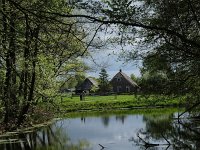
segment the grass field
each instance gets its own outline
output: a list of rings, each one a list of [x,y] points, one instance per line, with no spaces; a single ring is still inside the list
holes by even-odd
[[[176,107],[184,104],[184,100],[183,98],[173,97],[169,97],[158,95],[160,96],[154,95],[136,95],[138,96],[130,95],[123,95],[97,96],[85,96],[83,101],[80,101],[80,97],[78,96],[73,96],[73,97],[65,95],[66,96],[59,97],[56,99],[56,103],[59,104],[61,110],[65,112],[72,112],[88,110],[108,110],[123,109],[127,109],[152,107],[165,107],[172,106]]]

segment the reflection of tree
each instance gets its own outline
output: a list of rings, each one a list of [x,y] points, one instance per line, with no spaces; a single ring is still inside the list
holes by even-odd
[[[77,143],[75,144],[70,141],[70,139],[65,133],[63,128],[59,128],[55,126],[49,126],[47,127],[40,130],[42,131],[28,133],[26,134],[20,134],[14,137],[11,138],[14,138],[18,140],[14,142],[9,142],[9,140],[6,140],[7,143],[3,144],[0,145],[0,149],[9,150],[53,150],[78,150],[89,149],[90,145],[89,144],[86,140],[81,140]],[[12,137],[10,137],[6,138],[8,139]]]
[[[85,117],[81,117],[81,122],[85,123],[86,119]]]
[[[101,117],[103,123],[106,128],[109,124],[110,119],[109,116],[105,116]],[[124,123],[124,122],[127,116],[125,115],[116,115],[115,119],[116,117],[116,121],[117,120],[121,121],[123,125]]]
[[[122,123],[123,125],[127,116],[125,115],[118,115],[120,116],[116,116],[116,120],[120,120]]]
[[[170,143],[170,147],[175,150],[185,149],[189,149],[193,150],[194,149],[198,149],[200,145],[200,128],[198,128],[200,125],[200,121],[188,119],[176,120],[178,119],[173,119],[173,115],[163,115],[157,116],[153,115],[151,116],[144,116],[144,119],[143,119],[146,123],[146,129],[141,129],[138,134],[143,138],[139,139],[141,138],[131,138],[131,141],[133,141],[137,144],[141,144],[141,149],[148,149],[148,150],[152,149],[156,149],[160,146],[160,142],[161,143],[165,145],[166,143],[166,148],[167,150]],[[145,147],[145,142],[150,143],[159,144],[152,147]]]
[[[200,124],[199,120],[193,120],[183,119],[176,122],[173,129],[174,129],[171,135],[171,140],[173,141],[174,145],[174,149],[186,148],[189,149],[199,149],[200,143],[200,129],[198,128],[200,125]]]
[[[161,133],[164,134],[170,134],[171,131],[173,127],[173,124],[172,119],[173,115],[165,114],[166,115],[162,114],[164,115],[158,115],[144,116],[143,119],[146,123],[146,132],[150,132],[152,137],[156,139],[163,138],[161,134]]]
[[[103,116],[102,119],[102,121],[105,127],[106,127],[110,124],[109,123],[110,120],[108,116]]]

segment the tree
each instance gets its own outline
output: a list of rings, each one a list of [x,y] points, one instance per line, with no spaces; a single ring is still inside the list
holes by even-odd
[[[111,88],[108,78],[109,74],[108,76],[106,69],[102,68],[100,73],[99,74],[99,90],[100,92],[105,94],[105,93],[110,91],[111,89]]]
[[[134,74],[131,74],[130,76],[132,80],[136,82],[137,83],[139,79],[138,80],[138,76],[137,78]]]
[[[85,69],[86,71],[88,67],[83,63],[83,64],[79,66],[75,72],[71,72],[71,74],[67,73],[62,76],[61,86],[60,90],[61,88],[61,92],[64,89],[72,89],[81,85],[86,78]],[[79,67],[82,66],[81,68]]]
[[[171,67],[166,60],[166,58],[156,54],[152,53],[149,53],[143,60],[143,65],[140,70],[141,72],[140,85],[144,93],[164,94],[174,94],[173,89],[178,85],[174,83],[172,84],[170,80],[170,79],[172,76],[173,72],[171,69]],[[176,89],[176,94],[181,93],[177,90],[177,86]],[[174,88],[171,87],[173,86]]]
[[[0,92],[1,102],[4,107],[3,118],[6,130],[11,130],[15,129],[23,124],[30,109],[37,104],[37,100],[43,97],[43,98],[47,99],[56,95],[59,88],[62,84],[61,79],[64,74],[67,76],[64,80],[66,81],[78,71],[82,72],[85,70],[79,57],[85,55],[87,48],[85,42],[82,40],[86,37],[84,32],[80,26],[75,25],[75,19],[66,19],[59,16],[51,14],[51,12],[66,13],[71,13],[72,9],[68,6],[66,2],[62,0],[54,1],[43,1],[35,0],[27,1],[5,0],[1,0],[0,5],[1,11],[0,16],[2,21],[0,24],[1,31],[0,36],[1,41],[0,46],[0,70],[1,94]]]
[[[171,70],[175,73],[172,80],[179,80],[186,85],[180,85],[179,88],[195,85],[194,93],[200,86],[196,84],[199,80],[199,61],[198,59],[200,54],[198,50],[200,48],[199,39],[199,34],[200,27],[199,23],[200,13],[200,5],[197,0],[180,0],[176,1],[172,0],[160,0],[162,1],[154,0],[147,1],[141,0],[142,1],[136,0],[135,1],[129,0],[104,0],[102,1],[93,1],[83,2],[84,6],[92,16],[82,15],[76,15],[73,17],[84,17],[93,22],[99,22],[108,26],[109,28],[113,24],[118,25],[119,29],[115,28],[114,32],[119,33],[116,35],[120,35],[120,38],[116,38],[121,45],[140,43],[139,48],[134,48],[134,51],[129,51],[127,56],[131,59],[141,58],[140,59],[152,52],[160,55],[165,58],[169,65]]]
[[[22,124],[31,105],[36,102],[36,98],[52,96],[48,89],[58,89],[59,84],[55,81],[60,78],[60,74],[66,71],[68,72],[75,71],[69,66],[76,65],[78,56],[83,56],[92,42],[98,30],[102,29],[104,24],[106,28],[115,26],[113,30],[106,30],[111,33],[114,32],[117,37],[115,40],[123,46],[129,44],[141,43],[140,47],[128,52],[130,58],[144,58],[153,52],[153,58],[158,61],[157,56],[165,58],[167,66],[164,68],[171,71],[170,79],[185,85],[178,84],[179,88],[190,89],[189,92],[195,95],[199,95],[200,64],[199,59],[200,54],[199,33],[200,27],[199,23],[200,13],[200,3],[196,0],[137,0],[109,0],[82,2],[77,8],[88,10],[86,14],[74,14],[71,6],[63,0],[40,1],[38,0],[25,1],[7,0],[1,0],[0,4],[1,8],[1,12],[0,16],[2,21],[0,25],[1,33],[0,58],[1,80],[2,84],[1,99],[5,109],[4,123],[8,126],[15,123],[19,126]],[[86,44],[87,36],[80,24],[84,22],[91,23],[98,23],[97,29],[92,36],[90,41]],[[76,11],[82,13],[86,11]],[[136,38],[140,36],[140,41]],[[144,51],[141,50],[145,47]]]
[[[150,52],[155,51],[165,57],[173,69],[174,70],[182,70],[181,81],[189,80],[191,77],[193,80],[198,79],[198,72],[193,71],[199,68],[198,61],[199,55],[200,55],[198,50],[200,47],[199,42],[199,10],[200,6],[197,0],[187,0],[181,1],[167,0],[160,0],[162,1],[154,0],[147,1],[141,0],[142,1],[136,0],[135,1],[129,0],[111,0],[93,1],[86,1],[77,4],[81,4],[76,7],[87,10],[87,15],[83,14],[63,14],[52,12],[52,14],[57,15],[62,17],[83,18],[90,23],[100,23],[108,26],[114,27],[110,24],[118,25],[119,29],[115,28],[113,29],[122,37],[115,38],[119,43],[123,45],[128,44],[141,43],[145,48],[143,52],[140,48],[136,49],[132,52],[128,53],[131,58],[135,58],[139,57],[142,58]],[[139,43],[137,37],[141,38]],[[180,79],[180,76],[176,77]],[[114,31],[112,30],[110,33]]]

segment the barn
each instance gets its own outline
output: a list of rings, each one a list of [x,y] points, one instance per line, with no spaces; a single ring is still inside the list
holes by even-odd
[[[97,88],[98,88],[98,82],[92,78],[86,78],[81,85],[77,86],[76,89],[76,94],[79,94],[83,92],[83,91],[89,94],[90,93],[92,89]]]
[[[113,92],[118,93],[125,93],[136,92],[139,87],[136,82],[135,82],[127,75],[120,69],[120,71],[112,78],[110,82],[112,86],[113,90]]]

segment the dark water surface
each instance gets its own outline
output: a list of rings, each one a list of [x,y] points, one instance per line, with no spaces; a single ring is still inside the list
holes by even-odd
[[[70,118],[66,118],[56,122],[51,125],[36,131],[11,137],[1,138],[0,150],[37,150],[110,150],[133,150],[146,149],[150,150],[189,149],[198,149],[200,138],[197,126],[191,129],[191,123],[188,128],[186,126],[188,121],[184,122],[184,126],[177,121],[178,109],[149,109],[147,110],[121,111],[112,112],[86,113],[81,113]],[[2,140],[8,140],[4,144]],[[158,144],[156,145],[149,145],[146,143],[153,144]],[[196,129],[195,132],[191,130]]]

